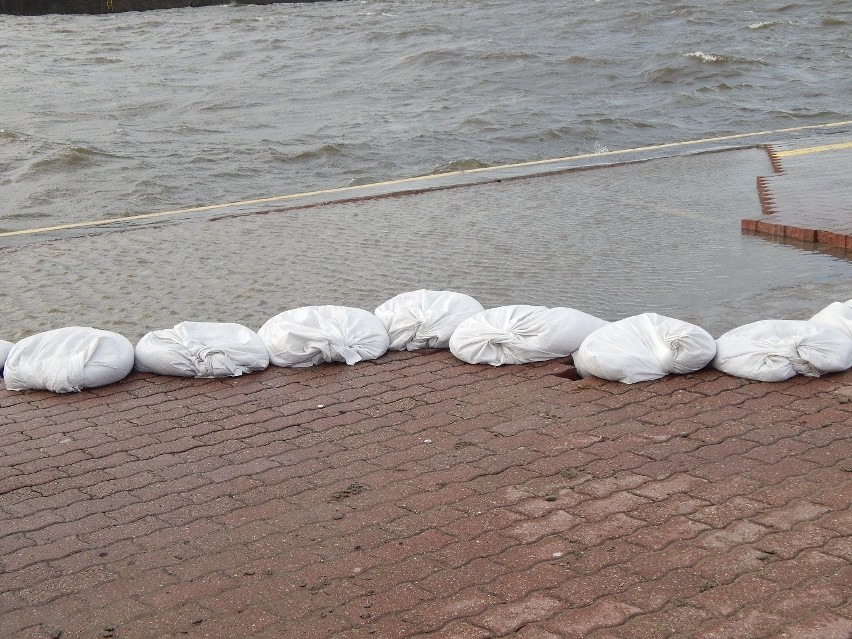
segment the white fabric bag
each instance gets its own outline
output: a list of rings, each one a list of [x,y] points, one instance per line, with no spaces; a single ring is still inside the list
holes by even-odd
[[[84,388],[94,388],[119,381],[128,375],[132,369],[134,361],[134,350],[132,344],[123,336],[113,332],[85,327],[67,327],[37,334],[20,340],[11,350],[6,361],[4,377],[6,388],[10,390],[41,389],[62,393],[79,391]]]
[[[452,335],[449,344],[451,352],[459,359],[472,364],[485,363],[495,366],[506,364],[520,364],[547,360],[566,356],[575,351],[589,334],[607,324],[606,321],[574,309],[561,307],[549,308],[542,306],[514,305],[488,309],[471,316],[460,324]]]
[[[135,349],[135,369],[165,375],[205,378],[238,376],[267,368],[269,363],[269,357],[265,346],[256,333],[243,325],[232,323],[200,322],[181,322],[173,328],[149,332],[140,340]]]
[[[284,367],[306,367],[325,362],[345,362],[351,365],[359,361],[376,359],[387,351],[389,340],[387,331],[382,323],[374,314],[362,309],[331,305],[304,307],[285,311],[268,320],[257,333],[269,352],[271,364]]]
[[[574,362],[578,372],[583,377],[592,376],[628,384],[660,378],[668,374],[684,374],[702,369],[713,359],[716,349],[713,337],[705,330],[695,325],[676,319],[652,313],[646,313],[616,321],[591,334],[574,355]]]
[[[844,303],[834,302],[819,312],[808,320],[810,322],[833,326],[841,330],[852,339],[852,299]]]
[[[8,355],[14,345],[13,343],[2,340],[0,340],[0,372],[3,368]]]
[[[422,289],[397,295],[376,308],[375,314],[382,322],[386,328],[390,339],[389,350],[414,350],[424,348],[447,348],[452,334],[461,322],[484,309],[480,303],[466,294],[447,291],[435,291]]]
[[[730,375],[766,382],[782,381],[798,374],[815,377],[826,373],[846,370],[852,367],[852,339],[839,329],[832,326],[808,321],[782,320],[763,320],[736,328],[722,335],[717,341],[717,353],[713,363],[714,367]]]

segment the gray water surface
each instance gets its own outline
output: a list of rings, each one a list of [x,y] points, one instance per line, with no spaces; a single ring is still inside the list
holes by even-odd
[[[355,0],[327,3],[228,6],[92,16],[0,16],[0,232],[70,222],[305,191],[484,165],[493,165],[722,135],[850,119],[852,4],[846,0],[711,2],[500,0],[433,1],[409,0]]]

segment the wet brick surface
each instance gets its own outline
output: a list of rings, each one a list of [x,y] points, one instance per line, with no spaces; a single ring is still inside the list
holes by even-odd
[[[0,390],[0,636],[7,638],[287,637],[340,639],[425,637],[466,639],[512,637],[520,639],[789,638],[848,639],[852,634],[852,507],[852,373],[772,384],[750,383],[710,371],[631,386],[559,376],[571,372],[565,362],[495,368],[464,365],[445,352],[391,354],[374,363],[295,370],[277,369],[229,380],[188,380],[136,374],[119,384],[71,396]]]

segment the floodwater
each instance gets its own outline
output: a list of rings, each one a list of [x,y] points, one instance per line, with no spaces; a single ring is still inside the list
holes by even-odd
[[[399,292],[424,288],[470,293],[487,307],[519,303],[574,307],[609,320],[649,311],[696,322],[716,336],[740,324],[770,317],[805,319],[832,301],[852,297],[852,261],[740,234],[740,218],[760,216],[754,177],[772,170],[762,148],[670,158],[619,166],[261,214],[211,214],[188,220],[165,219],[111,231],[94,229],[74,238],[28,241],[0,252],[0,266],[9,288],[4,298],[4,322],[10,339],[67,324],[92,325],[119,331],[133,341],[146,332],[188,320],[239,322],[256,330],[270,317],[289,308],[317,304],[341,304],[371,309]]]
[[[368,1],[230,6],[96,16],[0,17],[0,232],[337,187],[455,170],[850,119],[852,5],[846,0],[723,2],[492,0],[446,1]],[[831,301],[852,297],[850,262],[739,234],[738,219],[757,214],[753,177],[769,172],[763,157],[726,165],[721,154],[717,160],[668,160],[633,169],[630,196],[618,190],[612,168],[557,178],[537,178],[496,189],[475,187],[429,196],[370,201],[272,216],[161,223],[126,232],[93,231],[85,237],[0,245],[1,338],[14,340],[40,330],[74,324],[113,328],[131,337],[184,320],[240,321],[256,329],[270,315],[296,305],[338,303],[370,308],[404,289],[448,288],[472,294],[487,306],[515,303],[568,305],[611,319],[651,310],[691,319],[716,333],[760,317],[806,317]],[[690,190],[659,187],[678,170],[689,176]]]

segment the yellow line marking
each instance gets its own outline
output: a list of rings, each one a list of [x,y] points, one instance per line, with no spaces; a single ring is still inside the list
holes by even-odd
[[[841,143],[818,146],[781,151],[775,152],[774,156],[781,158],[818,153],[837,150],[852,149],[852,142],[844,142],[846,143]]]
[[[276,196],[157,212],[35,228],[0,233],[0,238],[34,234],[142,220],[148,220],[168,216],[208,211],[238,206],[246,206],[291,200],[305,197],[336,194],[354,193],[360,190],[414,183],[441,178],[507,169],[541,166],[585,159],[611,156],[623,154],[672,148],[715,142],[728,141],[761,136],[851,125],[852,120],[838,122],[707,138],[589,154],[464,170],[436,175],[426,175],[348,187],[341,187],[323,190]]]
[[[344,192],[376,185],[365,185],[356,187],[346,187],[310,192],[301,193],[210,205],[127,216],[59,225],[47,227],[36,228],[0,233],[0,237],[6,237],[20,235],[40,233],[84,227],[104,225],[129,221],[144,220],[160,217],[181,214],[208,211],[242,205],[252,205],[298,198],[302,197]]]

